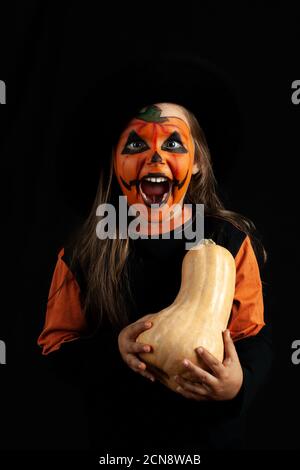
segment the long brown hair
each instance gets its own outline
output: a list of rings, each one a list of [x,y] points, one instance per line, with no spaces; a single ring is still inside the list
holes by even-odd
[[[86,281],[86,294],[83,300],[83,309],[87,316],[93,316],[95,321],[100,324],[104,314],[111,324],[120,328],[128,324],[128,313],[125,308],[131,297],[129,276],[128,259],[130,252],[129,238],[123,239],[118,237],[118,226],[116,230],[116,238],[107,238],[101,241],[96,235],[96,211],[99,204],[109,203],[117,205],[117,199],[121,192],[114,174],[113,159],[111,157],[110,164],[103,168],[100,175],[99,183],[95,199],[89,215],[79,231],[74,241],[70,269],[78,262],[83,269]],[[198,164],[200,170],[197,174],[193,175],[185,197],[185,202],[204,204],[205,214],[223,219],[230,222],[247,234],[250,238],[258,260],[263,264],[266,259],[266,253],[257,235],[254,224],[247,218],[237,213],[225,209],[217,194],[217,184],[213,171],[210,153],[204,133],[193,113],[183,108],[188,121],[195,144],[195,160]]]

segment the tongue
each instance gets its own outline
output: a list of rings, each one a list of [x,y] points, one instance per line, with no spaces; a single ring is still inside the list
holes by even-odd
[[[168,182],[160,183],[154,183],[147,181],[142,181],[142,190],[148,197],[155,196],[163,196],[164,193],[168,192],[169,186]]]

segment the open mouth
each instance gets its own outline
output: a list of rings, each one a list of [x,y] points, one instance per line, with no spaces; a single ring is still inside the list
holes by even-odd
[[[172,189],[172,181],[166,177],[162,174],[157,173],[155,174],[149,174],[145,176],[140,180],[139,185],[139,190],[142,197],[146,205],[151,206],[151,204],[157,204],[160,206],[166,203],[171,193]]]

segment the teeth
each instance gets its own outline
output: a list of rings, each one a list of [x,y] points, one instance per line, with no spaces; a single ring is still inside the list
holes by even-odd
[[[145,180],[155,183],[159,183],[167,181],[167,178],[165,177],[146,177]]]

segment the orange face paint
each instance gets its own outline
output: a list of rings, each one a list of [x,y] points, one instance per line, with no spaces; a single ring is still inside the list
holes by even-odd
[[[182,119],[178,117],[161,117],[161,109],[156,106],[150,106],[133,119],[121,135],[116,148],[114,163],[116,176],[129,205],[136,204],[144,204],[149,208],[155,204],[162,214],[173,205],[181,202],[187,190],[191,178],[194,159],[194,142],[188,124]]]

